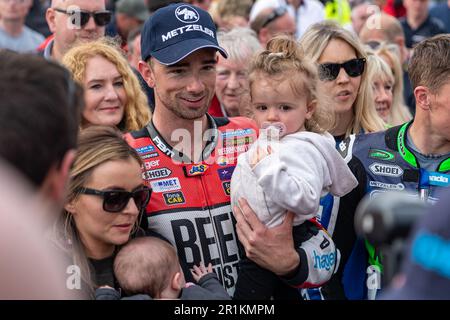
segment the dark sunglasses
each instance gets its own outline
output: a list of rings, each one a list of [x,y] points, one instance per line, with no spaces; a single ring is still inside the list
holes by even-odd
[[[133,198],[138,209],[140,213],[145,209],[150,199],[152,189],[144,186],[132,192],[121,190],[108,190],[102,191],[94,189],[86,188],[79,188],[78,192],[83,194],[101,196],[103,197],[103,209],[104,211],[116,213],[122,211],[127,205],[130,199]]]
[[[71,16],[72,20],[71,21],[73,25],[78,25],[82,27],[87,24],[91,16],[93,17],[96,25],[99,26],[104,26],[108,24],[111,20],[111,12],[106,10],[104,11],[90,12],[82,10],[69,10],[69,11],[62,9],[58,8],[54,8],[55,11]]]
[[[278,18],[284,15],[287,11],[287,7],[285,6],[282,6],[275,8],[266,18],[263,23],[262,22],[261,28],[263,28]]]
[[[335,80],[339,74],[341,68],[344,68],[345,72],[351,77],[357,77],[363,74],[366,60],[365,58],[356,58],[345,62],[341,64],[337,63],[327,63],[319,65],[319,76],[320,80],[324,81],[328,81]]]

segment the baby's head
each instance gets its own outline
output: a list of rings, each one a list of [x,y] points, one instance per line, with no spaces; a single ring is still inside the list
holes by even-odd
[[[154,237],[141,237],[132,240],[122,248],[116,256],[114,263],[114,273],[121,288],[127,295],[140,294],[147,294],[154,298],[177,298],[181,290],[185,284],[185,279],[181,269],[175,248],[165,241]]]
[[[278,36],[268,42],[266,50],[262,51],[253,59],[249,69],[249,75],[253,116],[260,127],[265,127],[270,124],[283,128],[279,135],[289,134],[305,130],[320,133],[330,129],[333,124],[332,113],[324,110],[322,94],[320,98],[317,89],[318,78],[317,68],[309,61],[304,58],[303,50],[295,40],[286,36]]]

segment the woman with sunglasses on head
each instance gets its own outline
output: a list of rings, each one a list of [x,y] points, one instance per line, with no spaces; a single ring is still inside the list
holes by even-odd
[[[115,126],[123,132],[142,129],[150,121],[151,115],[146,96],[143,92],[135,75],[119,48],[111,39],[103,38],[95,41],[77,46],[68,51],[61,61],[72,73],[74,80],[80,83],[84,88],[85,92],[84,96],[86,105],[82,114],[81,128],[91,125],[102,125]]]
[[[71,258],[73,265],[78,267],[81,278],[81,290],[92,298],[96,287],[105,285],[118,289],[113,270],[113,260],[118,248],[128,242],[131,237],[140,234],[138,228],[140,215],[150,199],[151,189],[143,185],[141,174],[141,161],[139,155],[122,138],[121,133],[111,127],[95,126],[83,130],[80,134],[76,158],[71,171],[68,195],[61,218],[55,226],[55,240]]]

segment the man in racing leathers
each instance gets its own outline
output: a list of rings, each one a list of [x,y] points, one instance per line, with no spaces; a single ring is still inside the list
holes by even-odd
[[[340,250],[342,262],[338,272],[322,290],[328,298],[338,298],[357,299],[374,298],[381,284],[380,277],[382,273],[381,255],[373,246],[361,239],[356,238],[353,223],[356,203],[366,194],[375,197],[382,192],[393,190],[404,190],[426,201],[435,202],[437,190],[450,186],[450,69],[448,63],[450,59],[450,35],[439,35],[424,41],[417,46],[410,62],[409,69],[417,105],[414,121],[376,133],[349,137],[342,148],[344,157],[349,161],[349,165],[359,182],[359,186],[350,194],[340,199],[340,206],[333,234],[333,239]]]
[[[138,67],[144,79],[155,91],[155,109],[151,123],[140,131],[132,132],[126,136],[127,142],[137,150],[144,162],[143,179],[154,190],[147,208],[147,217],[143,223],[147,228],[164,236],[176,247],[181,264],[189,268],[202,262],[206,265],[211,263],[228,293],[232,296],[237,276],[237,267],[240,255],[230,202],[230,180],[239,154],[246,151],[257,136],[258,130],[254,122],[246,118],[214,118],[206,113],[214,93],[216,56],[218,50],[225,58],[227,53],[217,45],[215,25],[208,13],[196,7],[181,3],[167,6],[159,10],[145,23],[142,35],[142,59]],[[302,283],[309,272],[325,272],[321,270],[310,270],[308,263],[300,263],[299,253],[294,247],[292,237],[292,216],[281,225],[267,231],[262,242],[273,250],[261,255],[270,263],[264,267],[280,275],[288,284],[297,285]],[[186,280],[191,279],[191,275],[185,271]]]

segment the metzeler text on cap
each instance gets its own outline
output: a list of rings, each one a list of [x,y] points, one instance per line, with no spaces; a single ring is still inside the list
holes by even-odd
[[[202,9],[195,6],[182,3],[178,3],[169,5],[158,10],[145,22],[141,39],[141,46],[142,58],[144,61],[151,57],[153,57],[161,63],[167,65],[175,64],[197,50],[204,48],[212,48],[217,49],[226,59],[227,55],[225,50],[218,45],[216,34],[216,27],[210,15]]]

